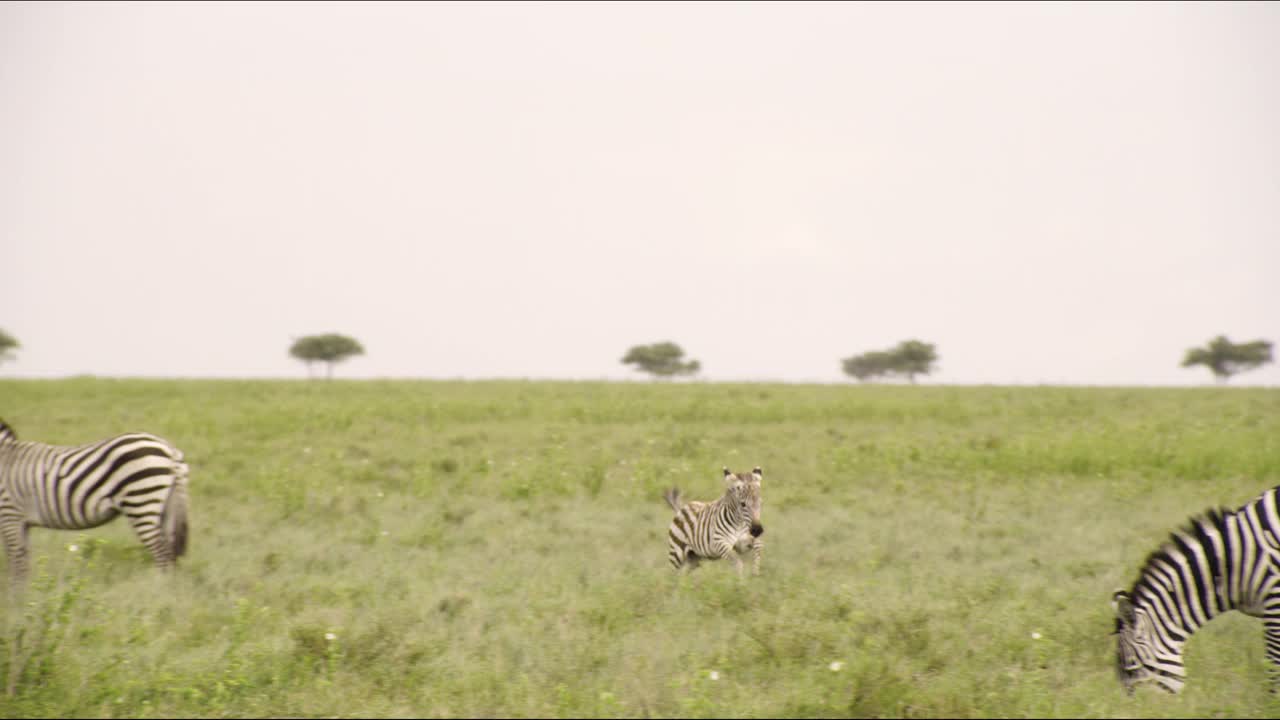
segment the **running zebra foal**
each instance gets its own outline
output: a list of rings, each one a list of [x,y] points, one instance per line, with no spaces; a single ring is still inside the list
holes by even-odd
[[[75,530],[97,527],[123,514],[161,569],[169,569],[186,550],[188,529],[187,512],[188,467],[183,461],[183,453],[159,437],[144,433],[131,433],[76,447],[66,447],[19,441],[11,428],[0,420],[0,531],[8,559],[11,582],[19,585],[28,574],[29,527]]]
[[[1236,510],[1215,509],[1192,518],[1189,525],[1174,532],[1169,541],[1148,557],[1131,591],[1118,590],[1112,596],[1118,640],[1118,676],[1126,691],[1132,695],[1135,685],[1152,682],[1168,692],[1179,693],[1185,682],[1183,647],[1194,632],[1217,615],[1234,610],[1263,620],[1267,656],[1270,662],[1271,690],[1275,693],[1280,674],[1280,514],[1277,510],[1280,487],[1273,488]]]
[[[727,485],[724,495],[713,502],[683,501],[679,490],[675,487],[665,493],[663,497],[676,513],[669,527],[668,539],[669,559],[674,569],[678,570],[687,565],[693,570],[702,559],[711,560],[731,557],[741,577],[743,570],[743,562],[740,555],[751,552],[753,560],[753,574],[758,574],[763,550],[761,515],[761,490],[762,470],[756,466],[749,477],[738,476],[724,467],[724,479]]]

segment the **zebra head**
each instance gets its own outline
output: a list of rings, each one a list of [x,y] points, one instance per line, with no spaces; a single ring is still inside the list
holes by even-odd
[[[724,471],[724,477],[728,487],[726,493],[729,498],[736,508],[742,521],[750,524],[750,534],[754,537],[758,537],[765,532],[760,519],[762,506],[761,492],[762,470],[757,465],[748,478],[734,474],[725,466]]]
[[[1,419],[0,420],[0,443],[17,441],[17,434],[10,426]]]
[[[1166,648],[1156,634],[1153,616],[1148,608],[1135,602],[1130,594],[1118,589],[1112,596],[1112,604],[1116,614],[1116,634],[1118,643],[1117,666],[1118,676],[1127,693],[1132,695],[1137,685],[1152,682],[1162,689],[1174,694],[1181,690],[1185,682],[1185,674],[1180,647]]]

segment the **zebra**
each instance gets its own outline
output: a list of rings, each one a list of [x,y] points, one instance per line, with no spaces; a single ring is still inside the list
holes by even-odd
[[[753,561],[753,574],[758,574],[763,550],[762,536],[764,529],[760,521],[762,469],[756,466],[749,477],[737,476],[726,467],[723,471],[726,488],[724,495],[713,502],[683,501],[679,488],[671,488],[662,496],[676,513],[668,531],[669,561],[677,572],[687,564],[692,571],[702,559],[712,560],[731,557],[741,577],[744,569],[741,555],[750,550]]]
[[[1226,508],[1211,509],[1190,519],[1190,524],[1173,532],[1169,541],[1147,557],[1137,581],[1129,591],[1117,590],[1112,595],[1118,641],[1117,674],[1127,693],[1132,694],[1136,685],[1152,681],[1169,693],[1178,693],[1186,682],[1182,651],[1191,634],[1218,614],[1234,610],[1263,620],[1273,693],[1280,678],[1280,516],[1280,485],[1233,511]]]
[[[160,569],[169,570],[186,551],[188,534],[187,486],[189,469],[182,452],[165,440],[147,433],[130,433],[75,447],[54,446],[36,442],[18,440],[14,430],[0,419],[0,533],[7,553],[11,583],[19,586],[28,574],[28,531],[31,526],[75,530],[95,528],[123,514]]]

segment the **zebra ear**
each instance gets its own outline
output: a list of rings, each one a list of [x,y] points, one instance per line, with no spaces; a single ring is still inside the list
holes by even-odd
[[[731,472],[728,467],[724,467],[723,470],[723,474],[726,478],[730,476]]]
[[[1113,595],[1112,600],[1112,604],[1118,619],[1127,624],[1132,624],[1136,619],[1136,615],[1131,597],[1125,591],[1116,591]]]
[[[753,475],[755,475],[757,480],[761,480],[763,475],[762,470],[758,465],[752,471]]]

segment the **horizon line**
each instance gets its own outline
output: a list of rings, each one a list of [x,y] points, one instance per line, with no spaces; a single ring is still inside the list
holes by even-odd
[[[555,377],[545,376],[483,376],[479,377],[408,375],[314,377],[285,375],[121,375],[86,373],[59,375],[0,376],[0,382],[52,382],[74,380],[90,380],[168,382],[198,381],[203,382],[243,381],[258,382],[389,382],[488,383],[509,382],[685,385],[732,385],[736,384],[871,387],[1026,387],[1180,389],[1214,388],[1219,389],[1245,388],[1274,389],[1280,385],[1257,383],[1224,383],[1172,384],[1166,383],[1030,381],[950,381],[938,382],[918,381],[914,383],[902,380],[864,382],[851,379],[846,380],[759,378]]]

